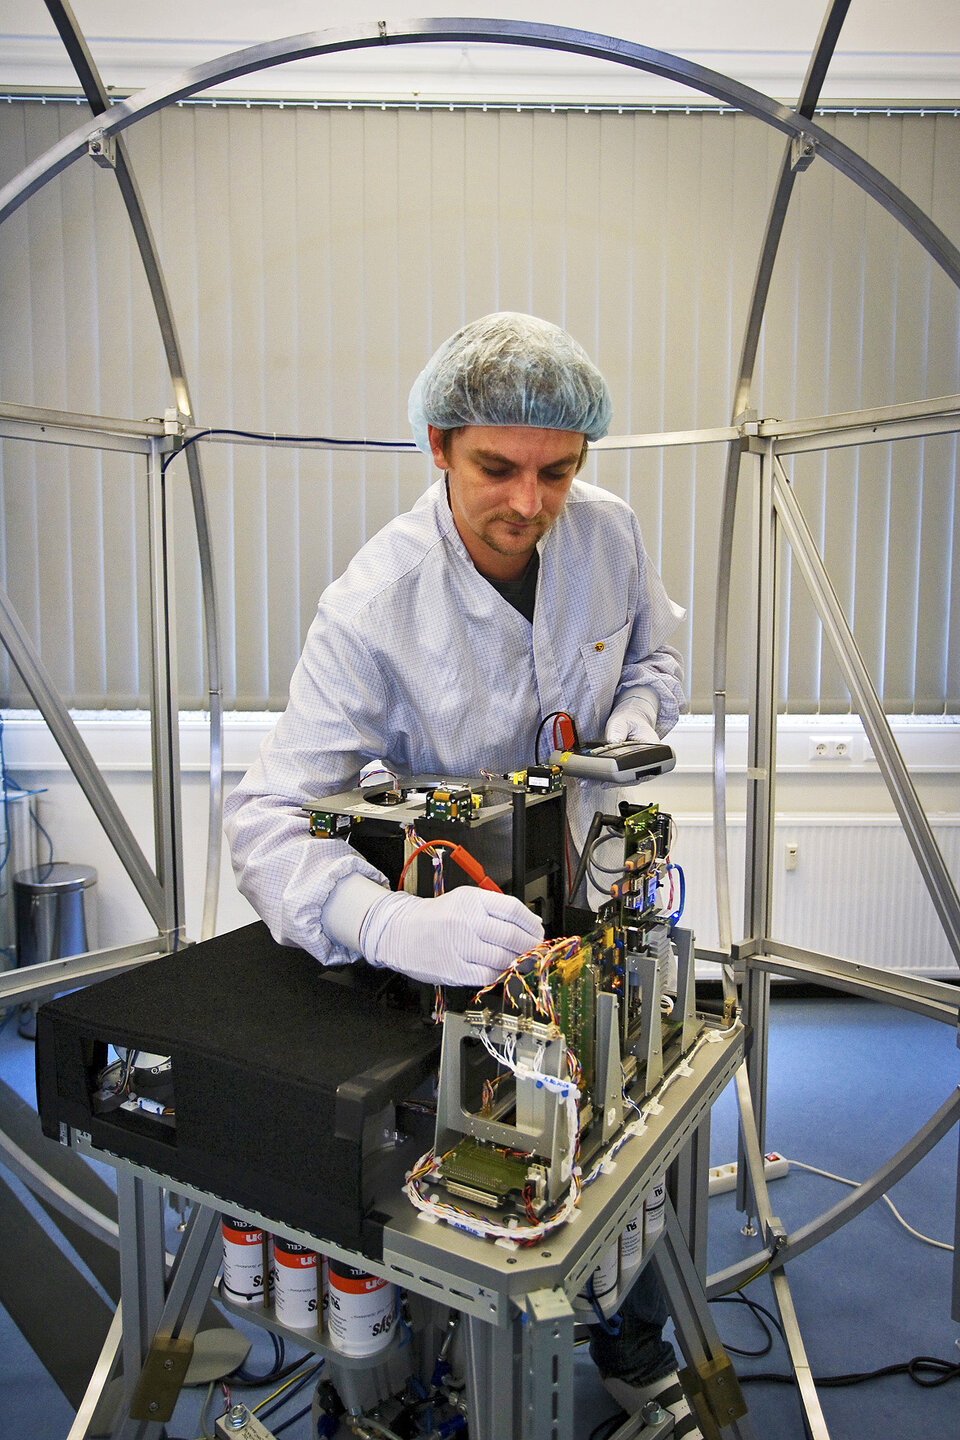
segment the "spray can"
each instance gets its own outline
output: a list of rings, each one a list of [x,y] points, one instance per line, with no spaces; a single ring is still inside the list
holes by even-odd
[[[394,1284],[328,1256],[327,1265],[329,1296],[327,1323],[330,1344],[339,1353],[356,1359],[379,1353],[389,1344],[397,1314],[397,1296]]]
[[[626,1286],[640,1266],[644,1251],[644,1204],[642,1200],[633,1214],[629,1216],[620,1237],[620,1284]]]
[[[223,1251],[223,1267],[222,1290],[225,1298],[237,1305],[265,1305],[269,1297],[270,1279],[268,1243],[263,1231],[249,1225],[244,1220],[223,1216],[221,1224]]]
[[[277,1321],[289,1327],[297,1329],[317,1329],[319,1315],[317,1255],[305,1247],[278,1236],[273,1236],[274,1275],[275,1279],[274,1304]]]
[[[665,1196],[666,1174],[662,1172],[656,1178],[646,1198],[644,1206],[644,1249],[648,1250],[663,1229],[665,1222]]]

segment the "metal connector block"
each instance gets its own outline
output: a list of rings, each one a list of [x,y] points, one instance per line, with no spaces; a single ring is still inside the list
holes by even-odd
[[[255,1415],[244,1404],[240,1403],[233,1406],[227,1414],[217,1419],[215,1429],[217,1440],[275,1440],[273,1432],[269,1431]]]
[[[132,1419],[165,1422],[172,1417],[194,1349],[193,1340],[175,1338],[156,1339],[144,1363],[130,1406],[130,1415]]]
[[[708,1362],[696,1369],[689,1367],[678,1371],[678,1377],[699,1424],[704,1440],[722,1440],[721,1431],[747,1413],[739,1381],[728,1357],[724,1354],[719,1358]]]
[[[90,156],[97,164],[106,169],[116,169],[116,144],[113,135],[105,135],[103,131],[98,131],[89,137],[87,149]]]
[[[794,137],[791,142],[791,169],[795,172],[806,171],[817,155],[817,145],[814,139],[805,133]]]

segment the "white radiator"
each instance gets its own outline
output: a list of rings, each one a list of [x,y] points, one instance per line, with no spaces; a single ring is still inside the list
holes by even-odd
[[[773,937],[788,944],[876,966],[940,978],[960,979],[960,975],[902,829],[895,819],[882,816],[806,816],[778,817],[774,853]],[[709,817],[676,815],[678,830],[672,856],[683,869],[687,886],[684,922],[695,931],[698,946],[712,948],[718,944],[712,824]],[[727,823],[734,941],[743,937],[745,818],[734,816]],[[931,819],[933,831],[955,883],[960,872],[960,816]],[[796,845],[796,869],[786,869],[787,845]]]

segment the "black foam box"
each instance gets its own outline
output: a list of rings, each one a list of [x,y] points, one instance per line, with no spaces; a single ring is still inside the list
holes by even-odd
[[[382,1251],[384,1185],[395,1198],[404,1163],[386,1163],[380,1113],[410,1096],[439,1064],[440,1032],[419,1010],[396,1004],[395,977],[362,965],[329,972],[304,952],[275,944],[264,925],[257,923],[153,961],[44,1004],[37,1015],[37,1103],[45,1134],[64,1139],[63,1125],[88,1133],[96,1147],[170,1178],[213,1193],[216,1197],[378,1258]],[[106,1107],[97,1097],[108,1044],[170,1057],[174,1097],[170,1116]]]

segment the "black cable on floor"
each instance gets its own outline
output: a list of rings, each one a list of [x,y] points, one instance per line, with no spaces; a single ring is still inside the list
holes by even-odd
[[[306,1415],[310,1413],[312,1406],[308,1405],[281,1424],[274,1427],[273,1432],[274,1436],[279,1436],[280,1434]]]
[[[812,1377],[815,1384],[823,1388],[839,1388],[863,1383],[888,1376],[905,1374],[916,1384],[923,1388],[936,1388],[954,1379],[960,1378],[960,1363],[954,1364],[946,1360],[929,1356],[917,1356],[909,1361],[890,1365],[868,1372],[857,1372],[841,1375]],[[761,1372],[756,1374],[742,1374],[738,1376],[741,1384],[764,1382],[794,1384],[796,1378],[791,1374],[777,1374]]]

